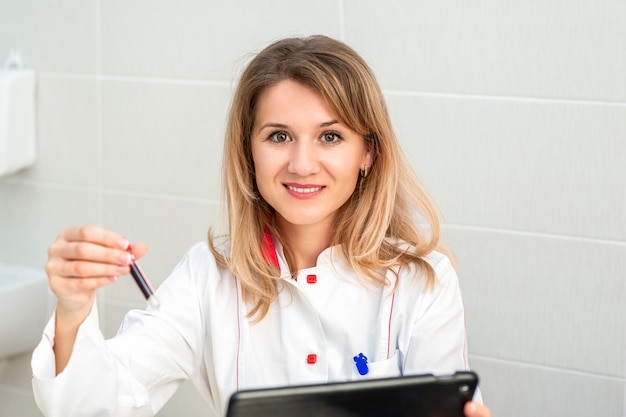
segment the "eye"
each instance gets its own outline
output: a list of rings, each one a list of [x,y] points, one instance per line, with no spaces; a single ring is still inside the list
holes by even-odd
[[[277,143],[281,143],[285,142],[289,140],[289,136],[286,132],[282,131],[276,131],[271,134],[268,138],[270,141]]]
[[[330,144],[339,142],[342,138],[341,135],[336,132],[325,132],[322,136],[322,142]]]

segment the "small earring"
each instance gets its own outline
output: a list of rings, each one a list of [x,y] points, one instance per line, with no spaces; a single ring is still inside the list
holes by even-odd
[[[363,169],[359,170],[359,173],[362,178],[366,178],[369,174],[370,170],[370,167],[369,166],[365,166]]]

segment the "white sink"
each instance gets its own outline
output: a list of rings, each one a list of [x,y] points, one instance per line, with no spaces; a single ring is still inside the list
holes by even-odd
[[[50,313],[51,297],[46,276],[43,270],[27,267],[0,263],[0,358],[11,356],[21,352],[32,350],[40,341],[43,329]]]

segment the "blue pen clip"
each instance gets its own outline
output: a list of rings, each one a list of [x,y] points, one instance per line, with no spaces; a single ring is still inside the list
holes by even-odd
[[[354,360],[358,371],[360,375],[366,375],[369,371],[367,364],[367,358],[363,353],[359,353],[359,355],[353,357]]]

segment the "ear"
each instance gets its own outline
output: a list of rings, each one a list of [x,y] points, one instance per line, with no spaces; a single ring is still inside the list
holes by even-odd
[[[364,159],[361,165],[362,170],[366,168],[371,168],[374,162],[376,153],[375,149],[376,145],[375,144],[375,140],[373,139],[368,138],[367,140],[366,138],[366,154]]]

